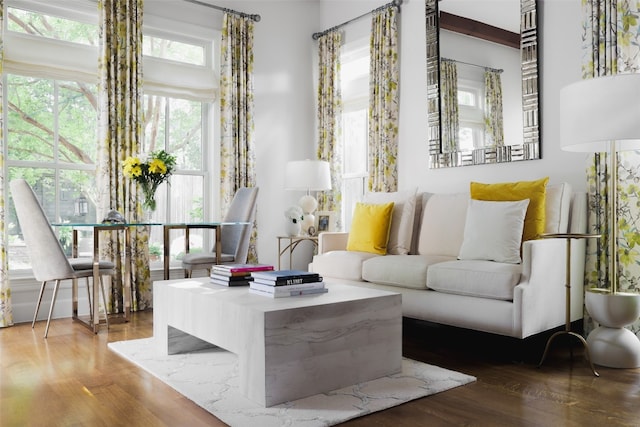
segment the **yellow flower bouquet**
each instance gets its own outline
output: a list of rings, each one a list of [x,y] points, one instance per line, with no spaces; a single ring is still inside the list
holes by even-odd
[[[176,162],[176,157],[163,150],[159,150],[151,153],[146,161],[142,162],[139,157],[128,157],[123,164],[123,172],[126,177],[133,179],[140,184],[144,197],[143,206],[152,211],[156,209],[155,193],[159,185],[168,180],[175,168]]]

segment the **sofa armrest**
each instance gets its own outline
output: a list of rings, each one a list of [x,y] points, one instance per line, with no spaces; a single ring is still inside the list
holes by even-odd
[[[318,254],[322,254],[330,251],[341,250],[346,250],[348,238],[348,232],[321,232],[318,236]]]
[[[522,278],[521,283],[517,285],[514,291],[514,322],[518,323],[521,330],[522,338],[537,332],[564,325],[566,313],[566,250],[567,243],[565,239],[542,239],[523,242],[522,265]],[[570,313],[570,321],[581,319],[583,315],[584,269],[585,245],[584,240],[571,240],[571,283],[570,294],[571,298]]]

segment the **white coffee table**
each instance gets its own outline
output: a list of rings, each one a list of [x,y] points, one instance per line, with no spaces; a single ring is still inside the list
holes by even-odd
[[[213,344],[236,354],[239,359],[240,391],[250,399],[266,407],[400,372],[402,355],[402,315],[400,294],[327,282],[328,293],[275,299],[250,293],[247,287],[227,287],[209,284],[209,278],[154,281],[154,336],[158,353],[173,354],[203,348]]]

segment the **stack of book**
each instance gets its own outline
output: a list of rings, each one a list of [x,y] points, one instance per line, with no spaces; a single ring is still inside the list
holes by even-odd
[[[218,285],[229,286],[244,286],[248,285],[253,281],[252,272],[272,271],[275,268],[271,265],[263,264],[224,264],[222,265],[214,265],[211,270],[210,277],[210,283]]]
[[[300,270],[279,270],[277,271],[266,271],[252,272],[253,281],[250,284],[250,292],[275,298],[322,293],[329,291],[324,285],[323,279],[319,274]]]

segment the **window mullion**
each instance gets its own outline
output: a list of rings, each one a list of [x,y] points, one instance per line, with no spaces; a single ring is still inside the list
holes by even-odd
[[[171,99],[166,97],[165,108],[165,119],[164,123],[165,131],[165,137],[163,142],[164,146],[163,149],[169,152],[170,140],[170,132],[171,110],[170,106],[171,102]],[[170,197],[170,189],[168,185],[166,187],[167,198],[166,217],[169,221],[173,220],[171,213],[172,211],[172,197]]]
[[[59,143],[59,84],[57,80],[53,80],[53,104],[52,108],[53,118],[53,152],[54,164],[53,164],[55,179],[55,215],[57,221],[62,217],[60,202],[62,190],[60,184],[61,179],[60,168]]]

